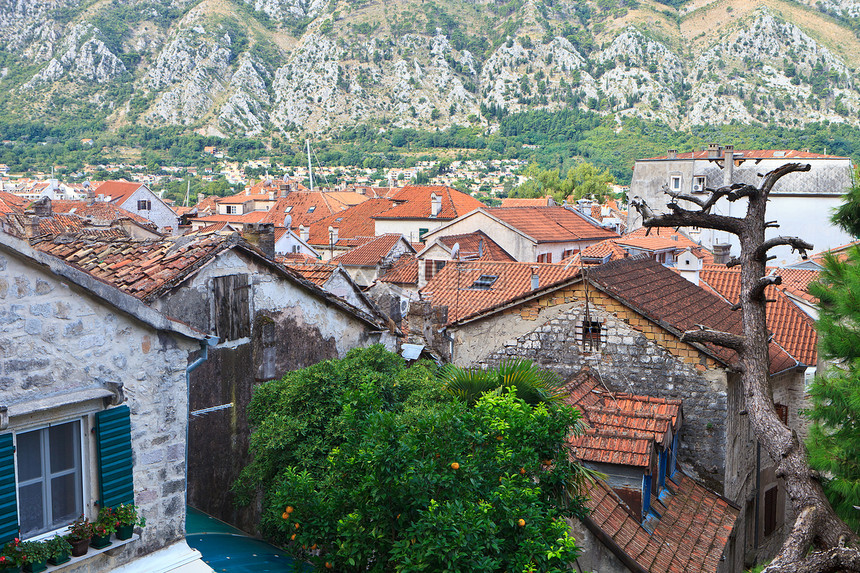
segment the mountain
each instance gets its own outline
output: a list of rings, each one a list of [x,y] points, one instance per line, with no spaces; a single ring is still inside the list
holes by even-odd
[[[692,0],[664,4],[650,0],[405,0],[364,2],[351,0],[1,0],[0,9],[0,99],[8,122],[26,119],[58,124],[102,118],[110,127],[174,125],[203,134],[252,136],[303,131],[326,134],[355,125],[433,128],[482,121],[492,123],[505,114],[529,109],[575,107],[660,121],[674,128],[732,122],[801,126],[814,121],[858,124],[860,105],[857,67],[860,63],[860,2],[849,0],[794,1],[784,0]]]

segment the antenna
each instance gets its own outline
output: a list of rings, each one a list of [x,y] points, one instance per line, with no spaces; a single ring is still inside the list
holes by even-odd
[[[451,254],[453,260],[457,260],[459,258],[460,252],[460,246],[459,242],[458,242],[454,244],[452,249]]]
[[[313,192],[313,178],[311,158],[311,151],[309,139],[307,139],[306,144],[308,160],[309,177],[310,183],[310,191]]]
[[[189,177],[187,184],[187,188],[185,196],[184,206],[187,207],[189,206],[190,190],[190,179]]]
[[[289,230],[291,226],[292,219],[291,215],[287,214],[284,219],[284,227]]]

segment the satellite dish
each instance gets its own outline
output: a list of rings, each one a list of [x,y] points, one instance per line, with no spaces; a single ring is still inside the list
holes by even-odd
[[[452,249],[451,253],[452,259],[456,259],[455,260],[459,258],[460,251],[460,247],[459,243],[455,243]]]
[[[290,230],[292,219],[291,215],[287,214],[284,219],[284,227]]]

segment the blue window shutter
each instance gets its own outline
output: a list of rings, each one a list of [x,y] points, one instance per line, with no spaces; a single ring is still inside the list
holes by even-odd
[[[667,468],[667,451],[662,449],[659,453],[658,470],[658,490],[662,489],[665,485],[665,480]]]
[[[15,471],[13,437],[11,433],[0,435],[0,546],[17,537],[19,533],[19,527],[17,509],[17,488],[15,478]]]
[[[102,507],[113,507],[122,503],[134,503],[133,468],[130,428],[130,411],[128,406],[121,406],[101,411],[96,414],[96,431],[98,443],[99,467],[100,502]]]
[[[643,475],[642,502],[642,515],[643,519],[647,517],[650,510],[650,501],[652,486],[652,475]]]

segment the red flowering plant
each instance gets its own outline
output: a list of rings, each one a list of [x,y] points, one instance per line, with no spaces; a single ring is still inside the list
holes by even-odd
[[[15,538],[14,540],[7,543],[0,550],[0,570],[17,567],[22,565],[22,555],[19,538]]]
[[[25,541],[20,544],[20,548],[23,564],[33,564],[45,562],[50,555],[48,547],[45,543],[38,541]]]
[[[108,507],[102,507],[99,512],[96,520],[93,524],[94,536],[106,536],[115,532],[119,524],[116,516],[112,508]]]

